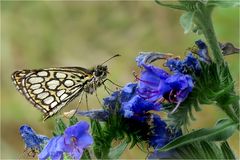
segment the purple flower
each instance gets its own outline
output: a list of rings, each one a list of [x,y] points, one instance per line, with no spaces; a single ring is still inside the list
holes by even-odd
[[[162,59],[166,59],[172,56],[172,54],[168,53],[152,52],[140,52],[139,56],[136,57],[136,61],[138,66],[141,67],[146,64],[149,64],[157,60]]]
[[[30,126],[26,125],[22,125],[19,129],[20,134],[24,141],[26,146],[26,148],[31,148],[29,149],[41,151],[43,147],[41,147],[45,144],[43,143],[47,143],[49,139],[48,138],[48,137],[41,135],[37,134]]]
[[[194,57],[192,53],[189,53],[185,58],[184,60],[180,60],[179,58],[170,58],[166,60],[168,61],[164,64],[171,70],[169,71],[172,71],[176,73],[185,73],[183,74],[190,72],[194,72],[199,73],[201,69],[199,62],[197,59],[197,58]]]
[[[199,48],[198,53],[198,54],[200,58],[201,61],[202,59],[202,61],[207,63],[211,62],[211,59],[209,55],[208,54],[208,50],[207,45],[201,40],[196,41],[195,43],[198,47]]]
[[[47,145],[39,155],[39,159],[44,160],[48,158],[49,157],[52,159],[63,159],[63,153],[67,153],[69,155],[74,159],[80,159],[83,153],[84,149],[90,146],[93,142],[93,138],[88,134],[89,125],[87,122],[83,121],[69,127],[65,130],[64,135],[60,136],[53,137]]]
[[[153,124],[152,131],[149,143],[155,150],[148,158],[149,159],[156,159],[169,158],[173,158],[177,155],[176,154],[175,150],[171,150],[167,152],[159,152],[158,149],[162,147],[174,139],[182,135],[182,133],[181,129],[177,129],[170,126],[167,127],[167,124],[157,115],[153,115]]]
[[[159,111],[160,109],[160,105],[156,104],[153,103],[148,101],[137,95],[130,100],[126,102],[123,102],[122,105],[121,111],[124,117],[127,118],[131,118],[136,119],[140,121],[145,121],[147,117],[147,112],[151,110]]]
[[[48,159],[49,156],[51,159],[58,160],[62,160],[63,158],[63,156],[64,148],[62,144],[64,139],[63,138],[62,136],[55,136],[57,137],[53,137],[48,143],[43,150],[38,156],[39,159],[42,160]]]
[[[125,102],[129,101],[132,97],[136,95],[136,93],[137,83],[129,83],[125,85],[121,90],[121,102]]]
[[[199,73],[201,69],[200,64],[196,57],[194,57],[192,53],[189,53],[182,62],[186,69],[187,68],[189,70],[191,70],[197,73]],[[180,72],[183,73],[185,72]]]
[[[176,103],[180,102],[180,103],[184,101],[187,97],[190,92],[192,92],[192,90],[194,86],[192,77],[189,75],[179,73],[175,73],[177,74],[174,74],[168,78],[166,80],[166,84],[170,85],[171,91],[169,95],[168,99],[170,102],[174,102]]]
[[[81,111],[78,111],[77,114],[81,116],[87,117],[91,119],[101,121],[105,121],[107,120],[109,116],[109,112],[103,109],[100,109],[98,110]]]
[[[153,122],[152,133],[151,135],[149,144],[155,148],[159,148],[163,146],[169,142],[168,132],[167,131],[167,124],[163,121],[161,119],[158,115],[153,115]]]
[[[160,68],[156,67],[152,65],[143,65],[145,69],[145,70],[142,71],[141,76],[139,80],[138,87],[138,94],[142,97],[148,100],[148,101],[155,102],[162,99],[167,92],[168,94],[171,90],[171,88],[165,82],[168,77],[170,77],[170,75],[164,70]]]
[[[171,58],[167,59],[167,60],[165,64],[165,66],[167,66],[170,70],[171,71],[176,72],[176,71],[180,72],[184,72],[185,69],[184,68],[183,62],[178,58]]]
[[[120,105],[120,103],[129,101],[132,97],[136,95],[136,90],[137,84],[135,83],[130,83],[126,84],[120,91],[117,91],[113,92],[110,96],[103,99],[104,103],[104,106],[106,106],[112,109],[114,109],[117,103],[119,103]]]
[[[138,93],[140,96],[152,102],[160,102],[165,99],[169,100],[170,102],[179,103],[183,102],[187,97],[190,92],[191,92],[194,85],[193,82],[192,77],[189,75],[178,73],[176,73],[172,75],[170,75],[165,71],[157,67],[155,67],[151,65],[145,65],[145,69],[141,74],[140,81],[139,79]]]
[[[140,55],[136,57],[136,61],[138,66],[140,67],[144,64],[146,63],[146,57],[150,54],[138,54]]]
[[[155,149],[163,147],[165,145],[174,139],[182,134],[181,130],[174,129],[170,126],[167,127],[167,125],[165,121],[161,120],[162,119],[158,116],[160,115],[153,114],[152,119],[152,131],[150,139],[149,144],[155,148]]]
[[[116,104],[118,101],[118,99],[120,95],[120,91],[114,91],[116,92],[112,92],[114,93],[108,97],[104,98],[103,99],[104,106],[106,106],[110,108],[110,109],[114,109],[116,105]]]

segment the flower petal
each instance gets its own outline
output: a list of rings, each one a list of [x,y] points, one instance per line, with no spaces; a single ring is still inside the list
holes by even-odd
[[[53,158],[53,157],[57,159],[61,159],[61,158],[63,154],[62,147],[60,145],[62,144],[58,144],[58,141],[62,139],[62,136],[56,136],[58,137],[53,137],[48,143],[42,151],[38,156],[38,157],[40,160],[44,160],[48,158],[49,157]]]
[[[129,83],[127,84],[122,88],[121,93],[121,102],[125,102],[130,100],[136,93],[136,89],[137,85],[136,83]]]
[[[76,124],[67,128],[64,133],[64,137],[66,145],[67,144],[71,144],[72,142],[72,137],[78,138],[82,136],[84,133],[85,135],[86,130],[87,132],[89,128],[89,124],[87,122],[83,121],[82,121],[80,122],[79,122]]]
[[[171,90],[169,86],[165,83],[165,79],[167,79],[170,75],[165,71],[160,68],[150,65],[144,65],[145,69],[141,74],[138,87],[138,92],[140,96],[152,102],[154,102],[158,100],[159,99],[163,98],[163,96]]]

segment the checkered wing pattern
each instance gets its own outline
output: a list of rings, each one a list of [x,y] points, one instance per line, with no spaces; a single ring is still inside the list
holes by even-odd
[[[26,98],[31,103],[42,112],[44,113],[44,120],[54,115],[67,104],[70,102],[82,92],[84,88],[84,85],[91,81],[93,77],[91,71],[80,67],[62,67],[60,68],[54,68],[34,70],[23,70],[17,71],[12,74],[12,79],[17,88],[19,92],[23,94]]]

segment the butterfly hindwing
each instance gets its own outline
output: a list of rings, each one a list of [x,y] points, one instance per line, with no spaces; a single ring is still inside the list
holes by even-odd
[[[84,85],[88,82],[93,78],[90,70],[78,67],[62,67],[58,68],[54,68],[34,70],[23,70],[14,72],[12,76],[13,81],[20,93],[22,93],[26,98],[29,101],[37,108],[42,111],[45,115],[45,119],[52,116],[56,113],[63,107],[71,101],[76,97],[83,91]]]

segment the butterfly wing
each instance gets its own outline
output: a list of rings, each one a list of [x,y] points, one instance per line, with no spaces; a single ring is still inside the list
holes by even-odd
[[[90,81],[91,81],[93,77],[91,71],[80,67],[61,67],[59,68],[54,68],[34,70],[22,70],[14,72],[12,76],[12,79],[17,88],[19,92],[23,94],[26,98],[29,101],[37,108],[44,113],[44,120],[54,115],[67,104],[70,102],[82,92],[85,84]]]

